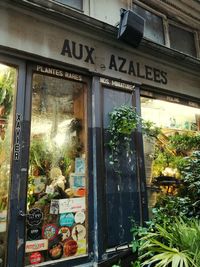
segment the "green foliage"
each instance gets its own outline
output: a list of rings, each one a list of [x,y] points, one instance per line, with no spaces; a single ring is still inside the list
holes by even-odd
[[[186,196],[182,197],[175,195],[164,195],[164,194],[159,197],[155,206],[152,210],[153,213],[152,224],[161,224],[161,225],[165,224],[169,225],[173,223],[176,217],[187,217],[189,213],[190,215],[191,210],[190,205],[191,207],[191,199]]]
[[[0,105],[3,105],[5,108],[5,117],[7,117],[10,113],[12,106],[14,90],[15,80],[15,76],[16,74],[15,69],[9,68],[4,74],[0,76]]]
[[[153,167],[153,177],[156,177],[162,175],[165,169],[165,168],[170,167],[168,168],[176,169],[176,178],[180,178],[180,172],[183,167],[185,161],[184,157],[187,156],[192,153],[192,151],[200,149],[200,135],[195,134],[192,132],[187,132],[181,133],[175,132],[173,135],[167,136],[162,133],[162,138],[164,138],[164,142],[161,138],[157,144],[156,143],[155,149]]]
[[[108,130],[110,134],[110,140],[108,144],[111,150],[111,154],[109,158],[110,160],[110,164],[114,166],[115,172],[120,173],[120,163],[119,158],[120,150],[120,146],[123,145],[123,150],[127,151],[127,155],[132,156],[133,152],[130,146],[131,140],[131,135],[139,125],[142,129],[143,133],[149,137],[155,137],[159,133],[160,129],[154,125],[154,123],[148,121],[144,121],[137,113],[134,108],[130,106],[123,105],[116,108],[109,114],[110,120],[110,124]]]
[[[196,218],[200,219],[200,151],[195,151],[189,156],[184,158],[182,164],[181,175],[181,179],[182,183],[178,189],[176,195],[161,195],[158,199],[154,209],[153,210],[154,216],[154,220],[158,223],[163,223],[164,221],[168,223],[173,222],[174,218],[178,216],[183,217],[192,218]]]
[[[30,151],[30,164],[33,166],[37,166],[41,173],[39,174],[45,174],[46,168],[47,170],[47,165],[51,163],[49,162],[52,162],[52,154],[49,149],[49,147],[44,140],[43,140],[39,138],[33,138],[31,142]],[[50,167],[49,165],[48,168]]]
[[[155,230],[153,233],[149,231],[147,235],[141,238],[143,243],[139,250],[140,254],[140,260],[142,260],[142,266],[145,266],[145,264],[156,263],[156,267],[169,267],[167,266],[176,267],[199,267],[200,247],[200,223],[196,220],[188,220],[184,221],[181,219],[176,219],[173,224],[167,225],[166,224],[162,225],[155,224]]]
[[[200,136],[199,134],[195,134],[192,132],[185,132],[187,133],[179,134],[181,133],[176,133],[173,135],[169,137],[170,148],[174,149],[179,153],[183,155],[189,151],[194,150],[199,150],[200,148]]]
[[[141,262],[138,260],[132,263],[132,267],[141,267]]]
[[[134,230],[133,240],[134,248],[138,249],[139,259],[142,267],[148,264],[153,264],[157,267],[200,267],[200,200],[200,151],[195,151],[189,156],[184,158],[180,169],[182,177],[182,183],[176,195],[160,195],[160,196],[153,210],[154,217],[151,221],[147,223],[146,234],[144,229],[143,234],[139,236],[140,231],[140,227]]]
[[[180,189],[180,190],[179,194],[183,197],[188,197],[190,200],[191,205],[190,206],[190,211],[189,216],[195,217],[200,219],[200,151],[195,151],[191,154],[192,155],[185,158],[185,163],[181,172],[182,175],[183,185]]]
[[[153,177],[156,177],[162,175],[162,174],[167,167],[174,169],[177,169],[176,175],[176,179],[180,177],[180,170],[182,167],[184,163],[184,161],[183,156],[178,156],[173,154],[168,151],[164,150],[159,150],[161,149],[157,147],[159,146],[156,146],[155,153],[154,158],[155,156],[155,160],[153,162],[152,169],[152,173]]]
[[[133,253],[137,252],[139,248],[141,245],[141,243],[140,238],[146,235],[147,233],[148,232],[146,227],[139,226],[135,221],[136,220],[131,220],[132,225],[130,230],[132,234],[132,244],[131,242],[132,251]]]

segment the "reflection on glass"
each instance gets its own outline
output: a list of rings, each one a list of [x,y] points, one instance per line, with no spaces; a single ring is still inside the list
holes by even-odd
[[[144,18],[145,22],[144,32],[144,36],[149,39],[160,44],[164,44],[164,35],[162,18],[143,8],[135,4],[133,4],[133,11],[135,12],[143,18]]]
[[[13,120],[13,103],[14,95],[16,88],[17,73],[15,69],[2,64],[0,64],[0,266],[3,266],[5,260],[5,256],[7,245],[6,239],[7,235],[6,236],[7,222],[7,214],[9,193],[10,173],[10,169],[11,153],[10,155],[11,147],[11,143]]]
[[[30,162],[27,201],[27,207],[29,215],[27,218],[26,251],[26,264],[29,265],[55,260],[65,260],[75,256],[80,256],[86,254],[87,248],[86,195],[86,147],[84,93],[83,84],[72,81],[36,74],[33,74],[32,116],[31,127]]]
[[[169,31],[170,43],[170,47],[177,50],[189,55],[196,57],[196,53],[195,36],[193,32],[185,30],[185,29],[169,24]]]

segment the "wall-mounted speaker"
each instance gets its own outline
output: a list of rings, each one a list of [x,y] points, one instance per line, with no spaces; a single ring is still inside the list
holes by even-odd
[[[135,47],[138,47],[142,39],[144,31],[144,20],[143,18],[132,11],[130,10],[126,10],[122,9],[121,12],[121,16],[118,33],[118,39],[122,40]]]

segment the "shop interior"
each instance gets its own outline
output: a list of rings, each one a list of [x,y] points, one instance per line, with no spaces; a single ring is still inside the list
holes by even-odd
[[[195,107],[186,106],[179,103],[174,103],[163,100],[156,99],[145,97],[141,97],[141,110],[142,118],[153,122],[156,126],[160,127],[161,131],[157,138],[149,139],[143,136],[145,164],[146,180],[148,199],[149,218],[152,218],[152,210],[161,194],[176,194],[177,187],[179,187],[181,183],[181,177],[180,168],[183,158],[191,154],[192,151],[200,149],[200,136],[199,132],[200,128],[200,109]]]

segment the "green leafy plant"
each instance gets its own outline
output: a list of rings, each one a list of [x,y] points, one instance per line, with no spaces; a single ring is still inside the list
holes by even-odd
[[[37,175],[41,175],[46,174],[46,170],[51,167],[47,165],[50,165],[52,161],[52,154],[50,151],[49,147],[43,139],[37,138],[33,138],[31,142],[30,151],[30,164],[33,166],[38,168],[39,174]]]
[[[173,135],[169,136],[169,145],[171,148],[176,150],[177,154],[179,154],[185,156],[191,151],[194,150],[199,150],[200,148],[200,135],[190,131],[190,132],[183,133],[181,134],[177,132]]]
[[[179,195],[183,197],[187,197],[190,201],[190,205],[189,206],[190,212],[188,213],[188,217],[195,217],[200,219],[200,151],[194,151],[191,155],[185,158],[185,162],[181,171],[182,178],[183,182],[183,186],[181,187],[179,191]]]
[[[173,224],[169,225],[155,225],[155,232],[150,232],[145,236],[141,238],[143,242],[139,250],[140,254],[140,260],[142,260],[142,265],[154,263],[156,267],[181,267],[179,266],[188,267],[199,267],[200,253],[200,224],[197,220],[185,221],[181,219],[176,219]]]
[[[132,267],[141,267],[141,262],[138,260],[132,263]]]
[[[162,224],[163,221],[168,221],[168,223],[173,222],[174,218],[178,216],[180,217],[195,218],[200,219],[200,151],[194,151],[190,156],[183,158],[182,168],[180,168],[181,178],[181,183],[175,195],[160,195],[155,206],[153,210],[154,218],[157,222]]]
[[[114,166],[114,171],[120,173],[120,161],[119,159],[120,149],[123,144],[123,151],[124,149],[129,157],[133,154],[133,150],[131,148],[131,143],[132,135],[136,128],[140,126],[144,134],[150,137],[155,137],[160,133],[160,128],[156,127],[154,123],[147,121],[145,121],[139,116],[134,108],[130,106],[123,105],[114,109],[113,111],[109,113],[110,120],[110,124],[108,130],[110,136],[110,140],[108,144],[111,150],[111,154],[109,158],[110,164]]]

